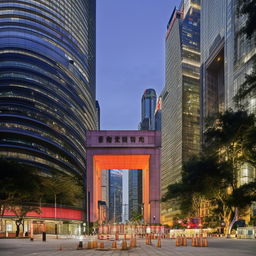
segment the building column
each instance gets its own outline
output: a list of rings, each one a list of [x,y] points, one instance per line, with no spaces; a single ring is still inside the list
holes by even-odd
[[[153,153],[152,153],[150,157],[149,174],[150,195],[149,197],[150,207],[150,223],[153,224],[160,224],[160,199],[161,201],[160,192],[160,149],[155,149]]]

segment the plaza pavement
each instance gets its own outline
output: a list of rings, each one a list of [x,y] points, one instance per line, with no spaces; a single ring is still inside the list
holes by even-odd
[[[145,240],[137,240],[138,247],[125,251],[119,250],[99,251],[94,249],[88,250],[75,250],[78,244],[78,240],[72,239],[47,239],[46,243],[38,239],[32,242],[28,239],[0,239],[0,256],[67,256],[65,255],[74,256],[96,256],[100,255],[105,256],[122,256],[124,255],[155,256],[169,255],[174,256],[256,256],[256,239],[252,240],[241,239],[241,240],[221,238],[213,238],[209,240],[209,247],[191,247],[191,241],[188,241],[188,247],[175,247],[175,240],[161,240],[162,244],[161,248],[156,247],[157,240],[152,240],[153,245],[145,245]],[[111,247],[111,241],[105,242],[105,247]],[[87,244],[86,239],[83,244]],[[61,245],[62,250],[59,249]]]

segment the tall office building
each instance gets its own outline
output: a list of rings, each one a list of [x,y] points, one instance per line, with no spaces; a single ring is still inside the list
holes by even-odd
[[[234,108],[233,98],[240,86],[245,81],[245,74],[251,72],[254,59],[256,55],[255,36],[249,41],[245,35],[240,33],[242,27],[244,26],[246,17],[237,15],[237,0],[227,0],[229,1],[219,0],[214,1],[208,0],[202,1],[201,24],[201,82],[202,94],[201,101],[202,106],[201,110],[202,124],[203,130],[205,127],[205,118],[218,112],[222,112],[230,107]],[[256,113],[256,102],[255,98],[248,98],[246,101],[246,106],[249,111]]]
[[[122,172],[121,172],[117,170],[109,170],[109,217],[109,221],[112,223],[121,223],[122,221],[122,211],[123,207],[122,194]]]
[[[167,27],[166,42],[166,78],[165,87],[162,93],[162,140],[161,163],[161,195],[165,194],[169,184],[173,184],[181,180],[182,163],[195,154],[199,154],[200,144],[200,133],[199,120],[200,64],[200,0],[185,0],[181,5],[179,9],[175,8],[172,14]],[[178,204],[162,204],[161,209],[162,223],[172,224],[172,217],[178,212],[179,208]]]
[[[157,99],[155,90],[153,89],[146,89],[144,92],[144,93],[141,100],[141,117],[140,130],[155,130],[155,119],[154,115],[156,104],[156,99]]]
[[[237,0],[217,0],[213,1],[209,0],[202,1],[201,22],[201,111],[202,134],[205,129],[205,119],[213,114],[224,111],[231,107],[234,108],[233,98],[242,84],[245,80],[245,74],[249,74],[252,70],[252,68],[256,55],[255,35],[249,40],[246,36],[240,32],[246,21],[246,17],[237,15]],[[238,173],[238,185],[242,185],[255,180],[256,174],[255,168],[248,164],[244,164]],[[256,100],[255,95],[251,95],[243,102],[246,108],[249,112],[256,113]]]
[[[64,0],[31,0],[9,1],[1,0],[0,5],[0,139],[0,156],[9,159],[13,159],[33,165],[43,170],[54,170],[58,172],[81,175],[85,173],[86,139],[86,129],[92,130],[96,129],[95,90],[95,18],[96,0],[78,0],[74,1]]]

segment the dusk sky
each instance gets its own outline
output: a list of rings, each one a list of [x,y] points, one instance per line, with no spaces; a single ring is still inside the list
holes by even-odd
[[[97,0],[97,98],[99,101],[101,109],[101,129],[112,130],[136,130],[140,121],[141,110],[141,98],[145,89],[150,88],[154,88],[159,96],[164,86],[165,62],[164,52],[165,50],[165,39],[166,27],[174,7],[179,6],[180,0]]]

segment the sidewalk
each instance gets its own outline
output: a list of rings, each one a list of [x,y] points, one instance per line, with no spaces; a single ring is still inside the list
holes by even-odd
[[[138,255],[142,256],[146,255],[155,256],[163,256],[167,255],[176,256],[243,256],[255,256],[256,248],[256,244],[255,240],[247,240],[221,239],[215,238],[217,239],[209,239],[209,247],[205,247],[201,248],[197,247],[191,247],[191,241],[189,241],[187,247],[175,247],[175,240],[162,240],[162,248],[156,248],[157,240],[152,240],[153,245],[145,245],[145,240],[138,240],[137,243],[138,247],[125,251],[119,250],[99,251],[94,249],[88,250],[76,250],[78,244],[78,240],[70,239],[48,239],[46,243],[39,240],[32,241],[21,239],[0,239],[0,256],[37,256],[35,255],[43,256],[62,256],[69,255],[80,256],[84,255],[88,256],[107,255]],[[105,241],[105,247],[111,247],[111,241]],[[84,241],[84,245],[86,245],[88,241]]]

